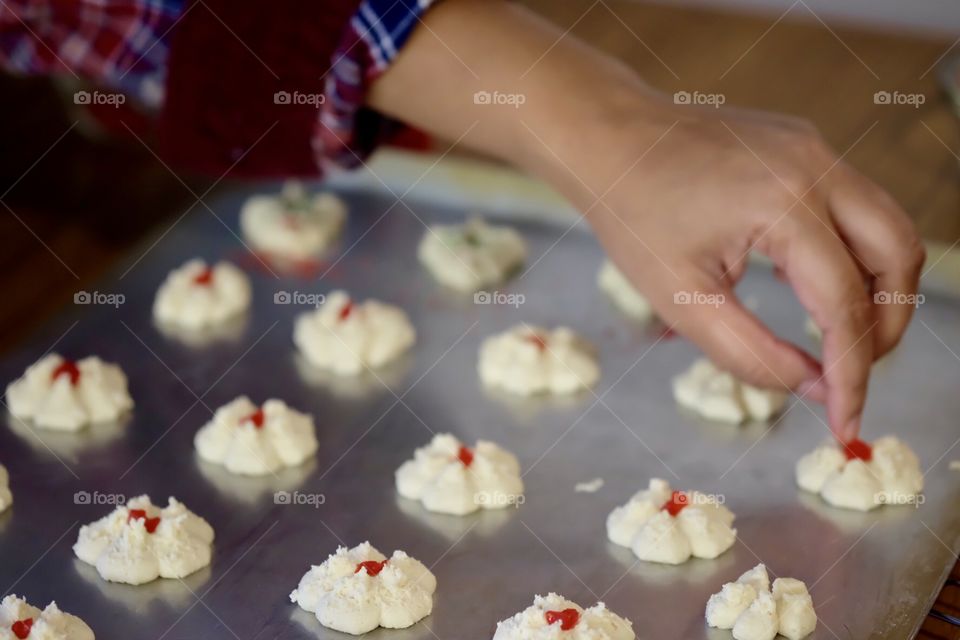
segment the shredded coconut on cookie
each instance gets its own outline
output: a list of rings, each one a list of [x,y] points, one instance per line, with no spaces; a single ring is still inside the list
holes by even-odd
[[[780,411],[786,400],[785,392],[757,388],[737,380],[730,374],[720,370],[708,359],[700,358],[684,373],[674,377],[672,385],[675,400],[678,404],[691,410],[710,420],[738,424],[748,421],[766,421]]]
[[[554,593],[550,593],[546,596],[536,596],[532,606],[506,620],[499,622],[493,640],[597,640],[634,640],[636,636],[633,631],[631,622],[610,611],[602,602],[586,609]]]
[[[737,581],[724,584],[721,591],[711,596],[708,601],[705,615],[708,626],[723,629],[731,629],[734,640],[772,640],[779,634],[791,640],[799,640],[811,634],[818,623],[812,600],[804,582],[791,578],[778,578],[773,582],[772,591],[766,567],[761,564],[741,575]]]
[[[5,597],[0,604],[0,640],[25,640],[29,639],[42,640],[94,640],[95,635],[88,625],[78,617],[61,611],[55,602],[51,602],[45,609],[41,610],[29,604],[22,598],[12,594]]]

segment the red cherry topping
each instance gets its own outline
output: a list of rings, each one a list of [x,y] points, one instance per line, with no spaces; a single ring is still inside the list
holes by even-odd
[[[671,498],[665,503],[661,509],[667,511],[672,516],[677,516],[685,507],[689,505],[689,500],[684,492],[675,490],[671,493]]]
[[[205,267],[194,279],[194,283],[200,285],[211,285],[213,278],[213,269],[210,267]]]
[[[540,336],[536,334],[529,334],[525,339],[535,345],[540,351],[544,351],[546,349],[547,345],[546,341]]]
[[[354,308],[354,305],[352,301],[348,301],[346,305],[341,309],[339,315],[339,319],[342,321],[346,320],[351,314]]]
[[[148,533],[153,534],[161,521],[161,517],[148,518],[145,510],[139,509],[130,509],[128,515],[128,521],[144,519],[145,523],[145,527]]]
[[[474,459],[474,452],[469,448],[465,446],[461,446],[458,452],[458,458],[464,466],[469,467],[472,463]]]
[[[560,629],[566,631],[572,629],[579,623],[580,614],[576,609],[568,608],[561,611],[545,611],[545,618],[548,625],[552,625],[559,621],[561,624]]]
[[[65,374],[69,376],[72,385],[77,385],[80,376],[80,372],[75,362],[68,360],[64,360],[52,373],[52,379],[55,380],[60,376]]]
[[[388,561],[387,559],[380,561],[365,561],[358,564],[354,573],[358,573],[362,570],[366,570],[368,576],[377,576],[384,568]]]
[[[263,410],[258,408],[256,411],[245,417],[241,420],[241,424],[248,421],[252,422],[257,429],[262,428],[265,420]]]
[[[23,640],[27,638],[30,634],[33,623],[33,619],[32,618],[16,621],[10,626],[13,633],[18,639]]]
[[[858,459],[869,462],[872,458],[872,448],[870,444],[859,439],[855,439],[843,445],[845,453],[848,460]]]

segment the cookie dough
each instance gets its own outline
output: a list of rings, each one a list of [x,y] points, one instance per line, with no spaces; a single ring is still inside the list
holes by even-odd
[[[0,640],[28,639],[45,640],[94,640],[95,636],[90,627],[79,618],[64,612],[59,609],[56,603],[52,602],[43,610],[30,605],[24,599],[12,594],[5,597],[0,604]]]
[[[637,291],[634,287],[612,262],[606,260],[598,274],[598,286],[609,296],[619,309],[628,315],[642,321],[650,320],[654,315],[653,307],[645,297]]]
[[[817,626],[817,619],[812,600],[804,582],[791,578],[779,578],[775,580],[771,591],[769,578],[765,565],[759,564],[733,582],[724,584],[722,590],[709,598],[706,608],[706,619],[708,626],[723,629],[731,629],[734,640],[772,640],[779,634],[791,640],[799,640],[809,635]]]
[[[283,468],[297,466],[303,463],[315,453],[318,447],[312,416],[291,409],[282,400],[268,399],[261,408],[255,405],[244,395],[218,409],[210,421],[197,432],[194,441],[196,449],[202,459],[224,466],[230,472],[243,475],[262,475],[274,473]]]
[[[482,218],[474,218],[461,225],[430,225],[419,246],[418,255],[420,260],[440,283],[455,289],[468,292],[487,286],[499,284],[520,267],[526,258],[526,245],[519,233],[509,227],[488,225]]]
[[[416,333],[406,313],[400,308],[374,300],[355,301],[344,291],[336,290],[326,296],[323,304],[313,311],[300,315],[295,322],[294,342],[312,365],[339,375],[355,376],[369,369],[377,369],[398,358],[415,343]]]
[[[149,497],[144,495],[134,498],[108,515],[90,524],[82,526],[73,549],[79,559],[93,566],[104,580],[135,585],[147,583],[159,578],[183,578],[210,564],[214,531],[208,523],[171,497],[166,508],[162,509],[152,504]]]
[[[118,366],[106,363],[93,356],[75,362],[64,358],[57,354],[49,354],[30,366],[22,377],[9,384],[6,390],[6,399],[10,413],[17,418],[31,420],[36,426],[53,430],[75,432],[90,424],[113,421],[133,407],[133,401],[128,392],[126,376]]]
[[[688,492],[674,491],[665,480],[655,478],[650,480],[648,488],[635,494],[628,503],[613,510],[608,517],[606,525],[608,538],[612,543],[631,548],[638,558],[645,561],[680,565],[693,557],[713,559],[732,547],[736,538],[736,530],[732,528],[735,515],[714,497],[694,491]]]
[[[863,511],[868,511],[882,505],[915,505],[923,488],[924,479],[917,457],[911,448],[894,436],[878,438],[872,445],[858,440],[843,445],[828,441],[799,460],[796,466],[796,482],[803,490],[820,494],[823,499],[833,506]]]
[[[523,499],[524,486],[520,474],[520,465],[515,456],[492,442],[481,440],[471,449],[449,434],[436,434],[429,445],[416,449],[413,459],[406,461],[396,472],[397,491],[403,497],[421,502],[428,511],[458,515],[464,515],[483,509],[496,509],[519,504]]]
[[[287,181],[279,195],[267,194],[255,195],[248,199],[241,209],[240,224],[243,236],[252,248],[281,258],[302,259],[313,257],[327,249],[339,235],[347,215],[347,207],[339,197],[330,193],[309,194],[299,181]]]
[[[708,359],[700,358],[686,372],[675,377],[672,382],[674,398],[679,405],[695,412],[709,420],[737,424],[747,421],[767,421],[782,409],[787,397],[786,392],[756,388],[734,378],[731,374],[721,371]]]
[[[503,333],[487,338],[481,345],[479,359],[479,373],[481,380],[486,386],[525,396],[540,394],[570,394],[593,386],[600,378],[600,369],[592,347],[570,329],[561,327],[554,330],[522,324],[514,327]]]
[[[6,469],[3,465],[0,465],[0,513],[2,513],[8,509],[13,503],[13,497],[9,487],[9,475]]]
[[[433,607],[433,595],[437,585],[435,576],[421,563],[401,551],[395,551],[389,559],[367,542],[350,549],[341,547],[319,566],[313,566],[303,577],[298,586],[290,595],[291,600],[305,610],[314,614],[322,625],[331,629],[355,635],[361,635],[380,627],[397,629],[409,627],[430,614]]]
[[[632,628],[632,623],[607,609],[603,602],[586,609],[554,593],[544,596],[536,596],[532,606],[506,620],[499,622],[493,640],[590,640],[632,640],[636,638]]]
[[[184,329],[196,330],[217,327],[246,310],[251,303],[251,287],[248,277],[237,267],[227,262],[221,262],[209,267],[203,260],[195,259],[189,261],[181,267],[170,272],[156,294],[153,310],[154,317],[159,323]]]

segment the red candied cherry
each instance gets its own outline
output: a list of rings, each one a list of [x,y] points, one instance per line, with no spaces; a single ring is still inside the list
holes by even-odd
[[[79,369],[74,361],[64,359],[61,363],[52,373],[52,379],[55,380],[62,375],[68,375],[72,385],[76,385],[79,381],[80,373]]]
[[[386,559],[382,561],[374,561],[370,560],[359,563],[355,569],[355,573],[358,573],[362,570],[366,570],[367,575],[373,577],[378,575],[389,561]]]
[[[262,428],[265,420],[264,413],[261,407],[257,409],[257,410],[241,419],[240,423],[242,424],[248,421],[252,422],[257,429]]]
[[[458,458],[465,467],[469,467],[472,463],[474,459],[474,452],[469,448],[465,446],[461,446],[458,452]]]
[[[342,307],[339,313],[339,320],[343,321],[347,320],[352,313],[354,309],[354,305],[352,301],[353,300],[349,300],[344,307]]]
[[[213,280],[213,269],[210,267],[206,267],[194,277],[194,283],[200,285],[206,286],[211,284]]]
[[[565,631],[573,629],[579,621],[580,614],[575,608],[568,608],[561,611],[545,611],[545,618],[548,625],[552,625],[559,621],[561,630]]]
[[[34,622],[32,618],[25,619],[16,621],[10,626],[13,633],[18,639],[23,640],[27,638],[30,634],[33,623]]]
[[[677,490],[673,491],[669,500],[665,503],[661,509],[667,511],[672,516],[677,516],[685,507],[689,505],[689,500],[686,494],[681,491]]]
[[[156,530],[161,520],[159,516],[152,518],[148,518],[145,510],[139,509],[131,509],[128,514],[128,522],[135,520],[144,520],[146,529],[148,533],[153,534]]]
[[[546,350],[547,344],[544,338],[536,334],[531,334],[526,336],[525,340],[535,345],[541,352]]]
[[[851,441],[843,444],[845,454],[848,460],[859,459],[868,462],[872,459],[872,448],[870,444],[860,439],[855,439]]]

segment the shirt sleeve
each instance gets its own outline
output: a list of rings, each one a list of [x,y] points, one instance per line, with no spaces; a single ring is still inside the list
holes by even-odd
[[[403,125],[364,106],[369,85],[387,70],[414,30],[420,23],[424,14],[437,0],[363,0],[347,25],[342,39],[334,54],[324,88],[325,99],[313,139],[313,145],[321,168],[354,168],[363,164],[364,160],[384,138],[396,132]]]

